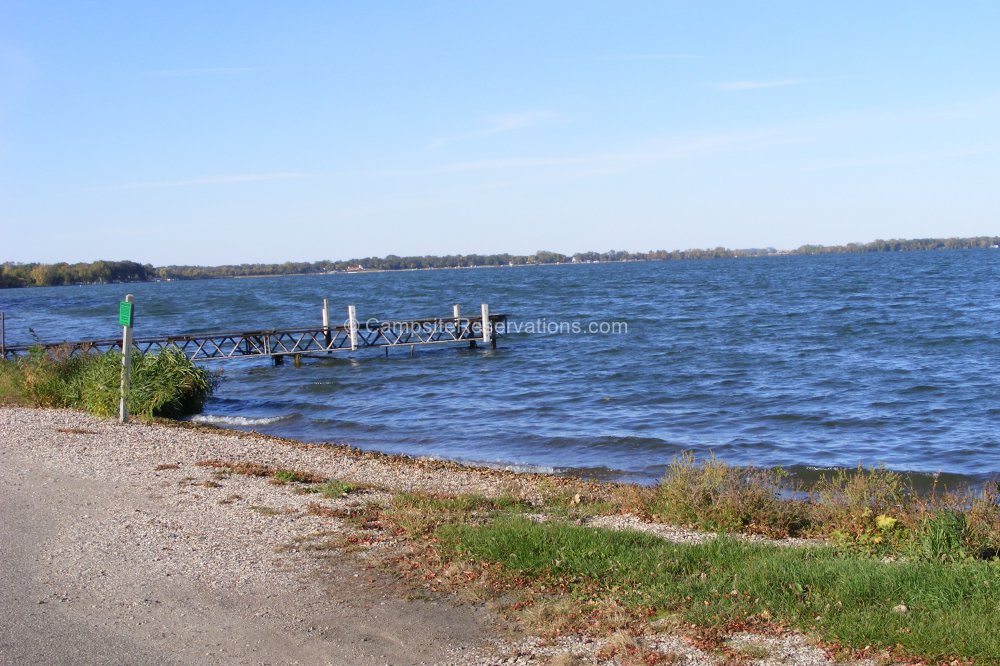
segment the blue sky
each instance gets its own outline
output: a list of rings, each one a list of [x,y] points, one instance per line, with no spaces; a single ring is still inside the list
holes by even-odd
[[[992,2],[346,2],[0,2],[0,261],[130,259],[157,264],[307,261],[368,255],[671,249],[716,246],[789,248],[811,242],[831,244],[889,238],[1000,234],[1000,3]]]

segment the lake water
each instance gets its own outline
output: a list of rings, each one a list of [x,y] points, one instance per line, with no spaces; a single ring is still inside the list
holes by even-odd
[[[1000,251],[985,250],[425,271],[0,290],[0,310],[7,315],[7,343],[31,341],[29,326],[45,341],[117,336],[117,302],[127,291],[136,295],[136,336],[319,325],[322,299],[328,298],[339,322],[354,303],[360,320],[450,315],[453,302],[472,314],[484,302],[532,332],[510,332],[496,350],[451,348],[391,352],[371,351],[277,367],[262,359],[211,363],[223,378],[202,419],[313,442],[348,443],[362,448],[650,482],[659,478],[674,455],[685,449],[733,462],[806,470],[863,464],[930,474],[941,472],[979,481],[1000,472]],[[624,323],[628,332],[588,333],[590,323]]]

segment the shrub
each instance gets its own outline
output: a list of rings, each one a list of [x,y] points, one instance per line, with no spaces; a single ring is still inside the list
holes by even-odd
[[[121,353],[71,355],[61,350],[45,351],[39,348],[25,358],[0,362],[0,402],[30,406],[79,408],[101,416],[112,416],[118,413],[120,383]],[[138,415],[174,418],[199,412],[214,388],[214,378],[208,371],[195,365],[179,350],[167,349],[156,355],[133,352],[131,381],[129,395],[129,412]]]

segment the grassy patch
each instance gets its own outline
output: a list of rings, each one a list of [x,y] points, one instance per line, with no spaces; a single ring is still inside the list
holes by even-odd
[[[121,354],[116,352],[70,355],[69,351],[60,349],[45,351],[39,348],[28,356],[12,360],[0,360],[0,403],[42,407],[64,407],[82,409],[100,416],[112,416],[118,413],[120,384]],[[130,413],[138,416],[175,418],[199,412],[213,390],[214,378],[208,371],[195,365],[181,351],[168,349],[155,355],[132,352],[132,377],[128,399]]]
[[[538,589],[557,590],[580,600],[612,600],[640,613],[680,614],[687,622],[710,628],[778,624],[813,631],[826,640],[856,647],[878,646],[936,660],[956,656],[993,664],[1000,653],[1000,636],[994,628],[1000,623],[1000,564],[973,561],[944,565],[918,561],[885,564],[869,558],[843,555],[832,548],[783,548],[722,538],[702,544],[674,544],[635,532],[613,532],[558,523],[537,523],[518,516],[504,515],[476,524],[445,522],[434,533],[450,556],[461,560],[499,564],[507,574]],[[902,603],[909,608],[904,614],[895,609]]]
[[[300,470],[279,468],[274,470],[270,475],[272,482],[277,484],[294,483],[305,483],[309,484],[318,483],[322,483],[326,481],[326,477],[321,476],[314,473]]]
[[[442,524],[465,524],[474,523],[484,520],[498,512],[506,513],[526,510],[530,507],[509,496],[491,498],[479,495],[467,495],[453,496],[418,493],[402,493],[397,495],[391,508],[391,521],[402,531],[412,537],[429,536]]]
[[[316,487],[317,492],[327,499],[332,499],[346,496],[360,489],[358,485],[335,479],[330,479]]]

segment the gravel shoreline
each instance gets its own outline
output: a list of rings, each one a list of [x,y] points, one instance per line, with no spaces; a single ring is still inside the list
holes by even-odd
[[[251,433],[190,425],[134,422],[125,425],[73,411],[1,407],[0,412],[0,463],[3,467],[4,535],[19,543],[3,556],[14,590],[1,597],[0,624],[9,616],[12,628],[0,633],[0,663],[58,663],[32,651],[33,629],[23,617],[58,612],[40,620],[112,636],[107,649],[124,640],[114,659],[83,659],[103,663],[394,663],[491,664],[596,663],[601,642],[572,636],[553,644],[530,638],[515,640],[493,627],[496,619],[485,605],[456,605],[447,600],[411,601],[403,585],[365,567],[363,553],[346,556],[334,546],[353,528],[307,511],[315,496],[296,494],[258,478],[235,474],[219,480],[197,461],[215,459],[307,471],[383,490],[539,497],[539,484],[598,487],[575,479],[473,467],[445,461],[362,452],[342,446],[312,445]],[[746,663],[829,664],[826,654],[791,634],[767,657]],[[675,541],[704,540],[705,534],[664,526],[651,526],[629,516],[596,518],[594,526],[646,530]],[[720,661],[676,637],[660,636],[661,648],[679,663],[712,664]],[[33,520],[46,527],[30,540]],[[741,636],[739,646],[756,638]]]

